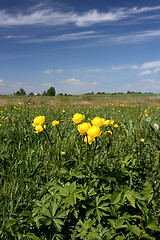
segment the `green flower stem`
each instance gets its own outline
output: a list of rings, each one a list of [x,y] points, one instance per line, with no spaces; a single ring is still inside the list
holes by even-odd
[[[53,150],[53,145],[48,134],[48,133],[44,127],[42,125],[44,132],[42,130],[43,134],[45,131],[44,137],[45,135],[46,140],[50,145],[51,146],[52,156],[54,160],[55,164],[56,162],[56,161]]]
[[[58,127],[57,125],[56,128],[58,132],[60,139],[60,145],[61,143],[60,150],[60,155],[61,157],[62,147],[62,136]]]

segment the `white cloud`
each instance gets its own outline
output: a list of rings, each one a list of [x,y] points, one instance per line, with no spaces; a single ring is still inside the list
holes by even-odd
[[[0,79],[0,86],[3,86],[4,84],[4,80],[2,79]]]
[[[83,71],[85,72],[94,73],[99,72],[97,73],[104,71],[102,68],[93,68],[89,69]]]
[[[151,74],[151,71],[147,70],[147,71],[142,72],[138,75],[140,76],[149,75]]]
[[[112,66],[112,69],[115,70],[128,69],[138,69],[138,65],[133,65],[123,64],[125,65],[117,66]]]
[[[121,35],[111,36],[106,40],[114,41],[118,43],[123,43],[121,44],[125,43],[140,42],[145,40],[149,40],[155,38],[160,37],[160,29],[156,29],[158,30],[152,30],[137,32],[125,35]]]
[[[156,68],[155,70],[154,68],[154,73],[158,73],[160,70],[160,68]]]
[[[158,60],[159,61],[155,61],[147,62],[143,64],[142,64],[141,68],[144,69],[158,68],[160,68],[160,61]]]
[[[80,27],[93,25],[94,24],[106,22],[111,22],[120,20],[129,17],[127,18],[135,17],[135,15],[143,13],[155,11],[160,9],[160,6],[153,7],[149,7],[137,8],[139,7],[131,8],[118,8],[108,12],[100,12],[96,9],[90,10],[88,12],[80,13],[82,14],[71,11],[69,12],[62,12],[57,10],[53,8],[46,8],[42,4],[41,7],[36,7],[36,6],[26,10],[25,13],[20,12],[15,12],[12,14],[8,12],[5,10],[0,10],[0,25],[3,26],[32,25],[39,24],[56,26],[57,25],[64,25],[70,23],[72,23]]]
[[[104,36],[105,35],[100,35],[98,34],[94,31],[85,31],[87,32],[83,32],[75,33],[65,34],[53,36],[49,36],[42,38],[32,38],[27,40],[23,40],[22,42],[27,43],[36,43],[49,42],[66,41],[76,40],[85,39],[96,38],[100,38]]]
[[[57,73],[61,73],[65,70],[61,69],[56,69],[55,72]]]
[[[41,85],[45,87],[50,87],[54,84],[52,83],[42,83]]]
[[[50,74],[55,72],[56,73],[61,73],[65,70],[61,69],[54,69],[56,70],[52,69],[46,69],[48,70],[44,70],[43,73],[46,74]]]
[[[44,70],[43,73],[46,74],[51,74],[53,71],[53,69],[47,69],[49,70]]]
[[[75,94],[80,94],[94,91],[98,91],[99,90],[98,87],[98,82],[95,81],[91,82],[82,81],[78,79],[74,78],[68,78],[70,79],[63,80],[62,83],[60,92],[68,92],[73,94],[77,93]]]

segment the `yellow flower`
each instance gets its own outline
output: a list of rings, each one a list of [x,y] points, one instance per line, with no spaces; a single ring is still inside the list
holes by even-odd
[[[112,118],[110,121],[110,124],[113,124],[114,122],[114,120]]]
[[[129,130],[125,129],[125,132],[128,133],[128,131]]]
[[[62,110],[63,113],[65,113],[65,110]]]
[[[103,125],[103,120],[99,117],[95,117],[92,121],[91,119],[91,123],[95,126],[98,126],[99,127]]]
[[[43,127],[42,125],[38,125],[36,126],[35,127],[35,133],[39,133],[39,132],[43,131],[46,126]]]
[[[111,123],[111,120],[106,120],[103,122],[103,126],[106,127]]]
[[[90,144],[96,139],[90,136],[85,136],[84,141],[86,143]]]
[[[101,134],[100,128],[98,126],[94,126],[93,124],[93,126],[89,128],[87,132],[88,136],[92,137],[93,138],[100,136]]]
[[[55,126],[59,125],[59,121],[55,120],[52,122],[53,127],[54,126]]]
[[[141,138],[140,141],[144,143],[145,141],[145,139]]]
[[[108,130],[110,131],[106,131],[105,134],[105,136],[109,136],[112,135],[112,131]]]
[[[118,128],[118,124],[116,124],[115,123],[114,128]]]
[[[79,123],[84,120],[85,116],[79,113],[75,113],[73,116],[72,121],[75,123]]]
[[[45,120],[45,116],[37,116],[36,118],[35,116],[32,126],[34,126],[35,127],[43,124]]]
[[[79,132],[81,135],[85,135],[88,130],[91,126],[90,123],[85,122],[83,123],[78,125],[77,128]]]
[[[66,155],[66,152],[65,151],[61,151],[61,155],[64,156]]]

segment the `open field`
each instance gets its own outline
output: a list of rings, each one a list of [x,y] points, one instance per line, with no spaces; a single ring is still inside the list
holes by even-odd
[[[57,95],[53,97],[47,96],[31,96],[33,97],[27,96],[5,95],[1,95],[0,98],[0,106],[3,106],[7,104],[16,104],[20,102],[21,104],[29,102],[36,105],[40,105],[47,106],[52,105],[50,106],[77,105],[92,105],[94,106],[99,105],[114,104],[118,103],[129,104],[129,105],[134,104],[140,104],[154,106],[152,105],[159,106],[160,104],[160,94],[154,94],[150,93],[144,94],[138,94],[135,93],[131,94],[91,94],[85,95],[61,96]]]
[[[160,240],[160,114],[160,96],[155,94],[94,94],[96,95],[46,97],[42,96],[33,97],[1,96],[0,101],[0,212],[0,239],[9,240],[62,240],[97,240],[130,240],[141,239]]]

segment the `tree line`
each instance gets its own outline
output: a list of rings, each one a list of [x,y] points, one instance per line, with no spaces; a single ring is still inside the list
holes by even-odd
[[[48,90],[43,92],[42,95],[46,96],[55,96],[56,92],[54,87],[50,87]],[[26,94],[26,91],[22,88],[20,89],[16,92],[15,91],[14,95],[24,96],[28,94]],[[39,94],[35,94],[32,92],[31,91],[28,95],[31,96],[37,95],[41,95],[42,94],[37,93]]]

